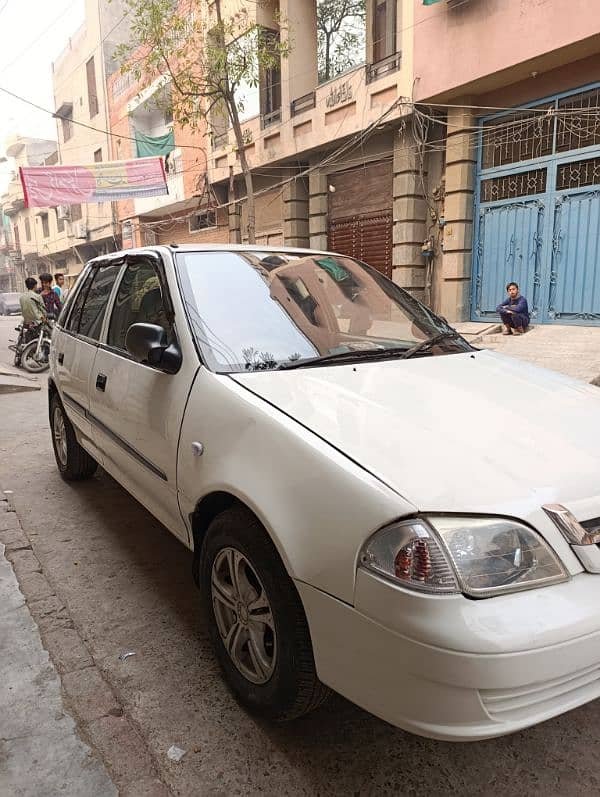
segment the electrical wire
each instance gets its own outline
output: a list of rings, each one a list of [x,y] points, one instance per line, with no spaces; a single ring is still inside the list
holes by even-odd
[[[0,91],[35,108],[40,111],[49,114],[55,118],[71,122],[71,124],[79,126],[95,132],[99,132],[114,138],[118,138],[127,140],[136,141],[134,137],[113,133],[105,129],[96,127],[70,118],[47,109],[1,86]],[[197,150],[205,153],[206,151],[204,147],[193,145],[179,145],[180,148]]]
[[[314,171],[322,169],[339,161],[342,156],[349,153],[358,146],[362,146],[367,139],[388,115],[401,104],[411,107],[416,117],[422,117],[436,124],[444,124],[444,120],[430,115],[422,111],[422,104],[411,101],[401,97],[393,103],[380,117],[359,133],[349,139],[320,161],[309,168],[299,171],[289,178],[256,192],[254,196],[259,196],[273,191],[280,187],[283,189],[293,181],[303,178]],[[532,111],[537,111],[547,116],[560,117],[566,114],[575,118],[581,115],[579,108],[571,109],[551,109],[552,113],[547,109],[539,109],[507,107],[502,109],[497,106],[466,106],[462,104],[431,104],[435,107],[454,108],[467,108],[473,110],[502,110],[510,114],[526,113]],[[482,134],[486,135],[498,129],[504,129],[509,130],[511,126],[529,124],[530,120],[519,117],[496,125],[456,127],[458,129],[473,132],[464,132],[468,140],[474,140]],[[423,148],[427,151],[443,151],[448,152],[452,145],[447,138],[438,139],[438,142],[430,141],[425,136],[425,145],[422,140],[416,143],[417,148]],[[171,215],[169,219],[163,219],[156,222],[148,222],[140,223],[145,227],[150,228],[155,227],[159,228],[167,224],[178,224],[199,212],[197,207],[190,213],[180,216]],[[211,208],[215,210],[225,209],[243,202],[246,198],[242,197],[226,203],[221,203]],[[600,110],[597,106],[589,106],[584,112],[589,115],[593,114],[600,125],[598,114]],[[55,115],[20,96],[1,88],[0,89],[45,112]],[[195,170],[200,171],[207,170],[203,163],[201,166],[178,170],[176,174],[187,173]],[[105,133],[110,132],[82,123],[78,123],[85,127]],[[115,137],[134,141],[133,137],[109,133]],[[179,148],[185,148],[205,150],[199,147],[183,145]],[[462,141],[456,145],[464,148],[464,136]],[[576,135],[581,135],[581,130],[575,130]],[[381,154],[391,155],[393,150]],[[290,166],[280,167],[289,171]],[[278,168],[265,166],[264,169]],[[531,136],[531,141],[539,137]],[[434,147],[439,142],[442,146]],[[565,120],[566,130],[568,125]],[[278,197],[274,196],[273,201]]]

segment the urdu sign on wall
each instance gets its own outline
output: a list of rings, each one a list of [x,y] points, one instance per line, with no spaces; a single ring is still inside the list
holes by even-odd
[[[353,98],[352,84],[347,80],[345,83],[332,87],[329,94],[326,98],[326,108],[332,108],[343,103],[350,102]]]
[[[20,167],[20,177],[24,193],[26,207],[52,207],[60,205],[95,203],[133,198],[149,197],[168,194],[168,190],[163,160],[160,156],[122,161],[98,162],[87,166],[71,165]]]

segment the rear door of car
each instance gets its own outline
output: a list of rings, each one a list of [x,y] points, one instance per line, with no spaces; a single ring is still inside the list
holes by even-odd
[[[123,265],[122,259],[90,264],[79,281],[77,291],[66,308],[65,318],[61,317],[53,333],[52,346],[53,370],[65,410],[78,433],[81,444],[102,464],[102,457],[95,445],[89,413],[89,398],[94,364],[110,296]]]
[[[104,467],[110,472],[165,525],[184,542],[188,543],[188,533],[180,512],[177,494],[177,450],[184,411],[199,362],[191,341],[186,321],[174,314],[172,294],[178,290],[173,273],[169,282],[161,257],[150,253],[126,255],[126,265],[113,296],[111,311],[106,320],[103,341],[94,361],[90,384],[90,412],[95,443],[103,453]],[[152,323],[164,327],[171,342],[178,340],[183,356],[182,366],[177,374],[168,374],[133,360],[126,350],[125,339],[130,325],[141,322]]]

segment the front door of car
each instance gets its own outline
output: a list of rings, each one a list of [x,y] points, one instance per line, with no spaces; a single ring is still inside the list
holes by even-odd
[[[197,358],[185,348],[181,369],[175,374],[168,374],[133,360],[126,350],[125,341],[128,328],[135,323],[153,323],[163,327],[172,342],[177,336],[177,325],[185,331],[185,319],[175,318],[165,272],[157,255],[127,256],[127,264],[114,297],[111,313],[106,325],[103,345],[98,349],[91,381],[90,412],[96,444],[102,450],[105,468],[164,524],[187,544],[188,534],[178,506],[176,472],[178,441],[184,410],[198,365]]]

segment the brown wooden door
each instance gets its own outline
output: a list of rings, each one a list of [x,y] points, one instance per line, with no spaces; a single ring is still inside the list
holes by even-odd
[[[392,275],[392,211],[384,211],[379,213],[359,215],[330,222],[329,228],[329,240],[328,245],[331,250],[363,261],[375,268],[390,279]]]

